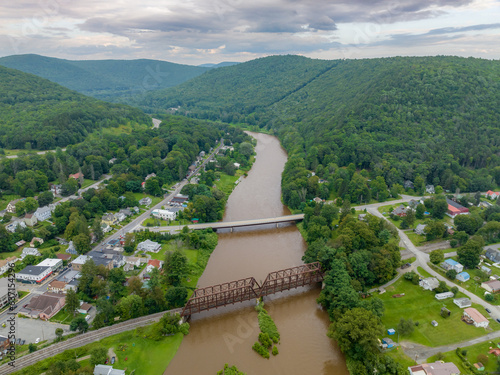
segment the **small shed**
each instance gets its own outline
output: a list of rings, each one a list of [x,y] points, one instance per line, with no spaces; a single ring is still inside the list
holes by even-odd
[[[394,335],[396,333],[395,329],[391,328],[387,330],[387,334],[390,335]]]
[[[474,363],[474,367],[479,371],[484,371],[485,367],[484,366],[481,362],[476,362],[478,363]]]
[[[431,325],[435,327],[437,327],[438,326],[438,322],[434,320],[432,322],[431,320]]]
[[[439,300],[443,300],[445,299],[454,297],[454,293],[452,292],[446,292],[442,293],[437,293],[435,296],[436,299]]]
[[[487,275],[491,275],[491,271],[492,273],[491,269],[485,266],[481,266],[481,271],[485,272]]]
[[[384,343],[388,349],[393,348],[395,345],[394,341],[392,339],[388,338],[383,338],[382,341],[383,345]]]
[[[458,280],[464,282],[468,281],[470,279],[470,275],[466,272],[465,271],[460,273],[456,276],[457,281]]]

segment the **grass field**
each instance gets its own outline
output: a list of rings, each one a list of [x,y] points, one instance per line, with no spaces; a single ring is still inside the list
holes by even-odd
[[[65,324],[69,324],[73,319],[73,315],[69,314],[66,310],[67,309],[63,308],[54,316],[49,320],[52,322]]]
[[[0,210],[2,210],[6,209],[7,206],[10,201],[21,198],[21,196],[20,195],[10,194],[11,195],[6,194],[2,196],[2,197],[0,200]]]
[[[149,207],[152,207],[159,203],[163,198],[161,197],[154,197],[150,195],[143,193],[133,193],[137,201],[141,200],[142,198],[149,197],[152,199],[152,202]]]
[[[230,195],[235,186],[234,184],[242,174],[242,171],[239,170],[234,176],[230,176],[226,174],[222,173],[221,172],[220,179],[220,180],[215,182],[216,187],[220,190],[222,191],[228,196]]]
[[[382,321],[386,329],[391,328],[396,328],[401,318],[410,319],[420,323],[409,337],[399,337],[399,340],[406,340],[433,347],[455,343],[481,336],[491,331],[500,329],[500,324],[490,318],[490,328],[486,329],[467,325],[461,321],[462,310],[453,303],[453,299],[439,300],[435,299],[433,292],[424,290],[420,287],[403,278],[387,288],[387,292],[379,296],[384,302],[385,312]],[[451,316],[447,318],[441,317],[440,313],[441,307],[445,307],[451,312]],[[488,318],[489,316],[481,305],[472,305]],[[405,293],[403,297],[392,299],[392,295]],[[434,327],[429,323],[433,320],[438,321],[438,326]],[[460,292],[456,298],[465,297]]]

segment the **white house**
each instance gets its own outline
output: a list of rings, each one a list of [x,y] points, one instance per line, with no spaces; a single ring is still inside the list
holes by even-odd
[[[456,298],[458,299],[454,299],[453,302],[455,304],[459,307],[462,308],[470,307],[471,305],[471,300],[468,298]]]
[[[439,300],[443,300],[445,299],[454,297],[454,293],[452,292],[446,292],[442,293],[437,293],[435,296],[435,298]]]
[[[465,271],[460,273],[456,276],[457,281],[458,280],[464,282],[468,281],[470,279],[470,275],[466,272]]]
[[[26,228],[26,226],[25,222],[20,220],[17,220],[5,226],[6,230],[7,230],[12,233],[14,233],[16,230],[18,226],[22,229]]]
[[[500,196],[500,192],[496,192],[489,190],[488,192],[487,190],[486,197],[487,197],[491,199],[496,199]]]
[[[39,221],[43,221],[47,220],[51,217],[52,211],[50,207],[48,206],[43,206],[45,207],[40,207],[35,211],[34,215],[38,220]]]
[[[139,199],[139,204],[142,205],[148,206],[152,203],[152,199],[149,197],[145,197],[140,200]]]
[[[23,249],[21,255],[21,259],[24,259],[27,255],[40,256],[41,256],[41,254],[38,250],[37,248],[26,247],[24,248]]]
[[[442,267],[446,270],[450,270],[452,269],[456,271],[457,273],[461,273],[463,270],[463,265],[456,261],[452,259],[447,259],[442,263]]]
[[[126,219],[127,216],[123,213],[121,212],[119,212],[115,214],[116,219],[120,222],[121,222]]]
[[[428,290],[432,290],[438,287],[439,285],[439,281],[434,277],[428,277],[430,278],[422,279],[419,283],[419,284],[423,289]]]
[[[141,251],[148,252],[154,252],[156,253],[160,251],[161,247],[161,246],[159,243],[152,241],[148,239],[148,240],[142,242],[138,244],[137,249]]]
[[[137,257],[127,256],[125,259],[126,263],[136,267],[139,267],[141,263],[141,258]]]
[[[156,209],[152,211],[152,215],[157,218],[159,218],[163,220],[175,220],[176,216],[176,212],[175,212],[168,210],[160,209]]]
[[[489,323],[488,319],[481,314],[477,309],[470,307],[465,309],[464,310],[464,315],[472,320],[475,327],[482,327],[486,328],[487,327]]]
[[[112,366],[103,365],[99,364],[100,365],[95,365],[93,375],[125,375],[125,371],[123,370],[115,369],[114,370]]]

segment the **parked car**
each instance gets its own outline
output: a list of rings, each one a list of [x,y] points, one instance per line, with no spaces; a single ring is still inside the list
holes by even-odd
[[[38,344],[40,342],[40,338],[38,338],[35,340],[35,344]]]
[[[491,310],[487,308],[485,308],[486,312],[491,313]]]
[[[111,359],[111,364],[112,366],[115,362],[115,359],[114,355]]]
[[[25,345],[25,340],[22,340],[20,345]]]
[[[497,318],[496,320],[499,324],[500,322],[500,318]]]

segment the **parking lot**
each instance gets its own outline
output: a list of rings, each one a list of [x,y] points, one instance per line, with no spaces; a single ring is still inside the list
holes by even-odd
[[[41,338],[41,341],[46,340],[52,340],[56,338],[55,332],[56,328],[62,328],[64,331],[64,335],[69,334],[69,325],[65,325],[56,323],[48,322],[38,319],[20,318],[16,316],[16,333],[15,331],[16,339],[21,338],[22,340],[26,340],[26,344],[30,343],[34,343],[37,338]],[[4,336],[8,336],[9,332],[9,326],[8,322],[5,328],[0,325],[0,335]],[[4,319],[1,323],[5,321]]]

